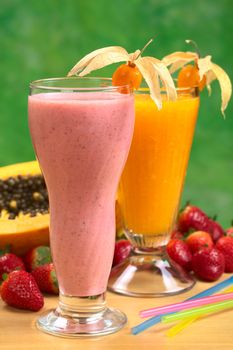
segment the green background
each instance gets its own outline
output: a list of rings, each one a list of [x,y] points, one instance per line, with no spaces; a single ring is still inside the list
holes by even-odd
[[[34,155],[27,126],[27,103],[28,85],[31,80],[48,77],[63,76],[83,55],[97,48],[112,45],[119,45],[124,47],[130,52],[142,47],[151,37],[158,36],[147,50],[147,54],[160,58],[169,53],[180,50],[191,50],[184,42],[185,39],[194,39],[198,44],[202,55],[211,54],[214,62],[222,66],[232,78],[233,68],[232,34],[233,30],[233,0],[196,0],[191,1],[173,0],[123,0],[113,1],[95,0],[91,1],[59,0],[30,1],[26,0],[1,0],[0,5],[0,159],[0,165],[4,165],[33,159]],[[218,214],[219,221],[227,228],[233,218],[233,131],[232,100],[228,107],[225,121],[220,115],[220,93],[218,83],[214,82],[212,96],[208,97],[206,92],[202,92],[201,105],[183,197],[183,203],[188,200],[204,209],[210,215]],[[110,75],[115,67],[110,67],[100,74]]]

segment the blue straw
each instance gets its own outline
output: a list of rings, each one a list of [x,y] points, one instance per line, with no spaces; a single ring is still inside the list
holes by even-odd
[[[185,301],[193,300],[197,298],[209,296],[233,284],[233,276],[231,276],[231,277],[215,285],[214,286],[187,299]],[[157,324],[161,322],[162,316],[174,313],[174,312],[170,313],[164,313],[160,315],[152,317],[131,329],[131,333],[134,335],[138,334],[151,327],[152,326]]]

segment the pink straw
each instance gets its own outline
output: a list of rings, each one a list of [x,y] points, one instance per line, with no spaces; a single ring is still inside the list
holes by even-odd
[[[160,307],[152,308],[146,310],[140,311],[139,315],[143,318],[148,317],[159,315],[167,313],[171,313],[182,310],[200,306],[217,302],[228,300],[233,300],[233,291],[232,293],[218,294],[211,296],[209,296],[192,300],[168,305]]]

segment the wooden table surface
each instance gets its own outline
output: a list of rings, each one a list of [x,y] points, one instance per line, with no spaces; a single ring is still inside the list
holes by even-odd
[[[168,338],[165,333],[169,325],[158,325],[146,331],[135,336],[130,333],[130,328],[141,322],[138,313],[142,309],[171,303],[181,301],[213,285],[209,283],[198,282],[191,291],[175,296],[163,298],[136,298],[126,297],[111,293],[107,293],[107,300],[109,305],[122,309],[128,317],[128,323],[126,327],[117,333],[97,338],[80,339],[70,339],[57,337],[45,334],[35,328],[35,320],[41,312],[42,314],[48,309],[54,308],[57,304],[58,298],[53,296],[45,298],[45,306],[40,312],[36,313],[18,310],[5,306],[0,300],[0,349],[3,350],[68,350],[72,349],[79,350],[96,350],[100,349],[107,350],[112,350],[116,349],[125,350],[149,349],[170,350],[228,350],[233,349],[233,309],[200,319],[173,338]],[[223,276],[218,282],[229,277],[229,274]]]

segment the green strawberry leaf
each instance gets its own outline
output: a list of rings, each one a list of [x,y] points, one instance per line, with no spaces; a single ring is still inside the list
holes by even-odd
[[[0,249],[0,256],[2,256],[6,254],[11,252],[11,247],[13,246],[9,244],[7,245],[2,249]]]
[[[52,286],[54,292],[58,292],[59,291],[59,287],[57,278],[55,270],[51,270],[50,275],[50,279]]]
[[[218,216],[216,215],[218,214],[214,214],[212,218],[211,216],[210,219],[214,220],[212,221],[217,221]]]
[[[41,246],[37,248],[36,249],[36,264],[37,266],[44,265],[48,263],[52,262],[51,252],[49,247],[47,246]]]
[[[8,274],[7,273],[3,273],[2,276],[2,280],[5,281],[7,280],[8,276]]]

